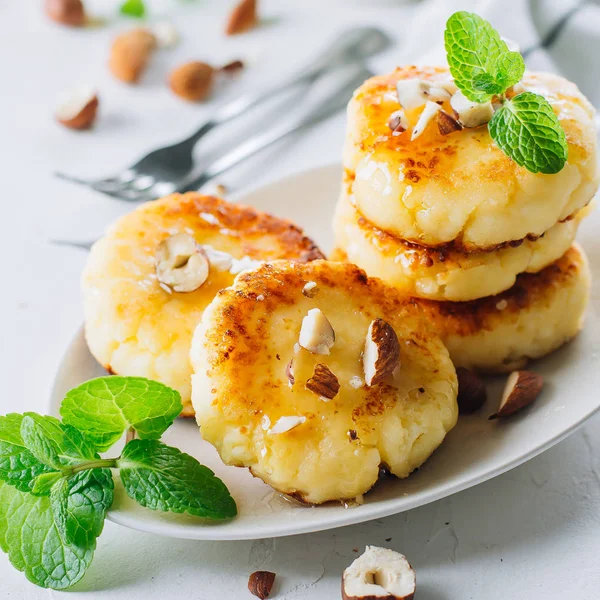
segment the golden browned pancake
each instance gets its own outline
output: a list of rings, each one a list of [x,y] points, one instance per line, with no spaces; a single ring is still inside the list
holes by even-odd
[[[578,211],[574,218],[555,225],[541,237],[504,245],[493,251],[468,253],[450,246],[436,248],[421,246],[404,241],[375,227],[364,218],[352,203],[352,198],[343,191],[337,205],[333,225],[336,248],[343,251],[348,261],[364,269],[369,275],[378,277],[408,295],[437,300],[466,301],[500,293],[513,285],[518,274],[524,272],[538,272],[563,255],[573,243],[580,222],[587,212],[587,207]]]
[[[559,173],[551,175],[531,173],[508,158],[491,140],[487,126],[467,128],[443,136],[433,121],[420,136],[411,142],[411,129],[394,136],[387,123],[391,114],[400,108],[395,87],[398,80],[411,78],[430,81],[451,91],[455,89],[446,68],[404,67],[386,75],[370,78],[357,90],[348,107],[347,137],[344,152],[344,166],[355,178],[352,184],[356,205],[363,216],[375,226],[402,239],[423,245],[436,246],[451,242],[469,251],[494,248],[499,244],[542,234],[586,205],[598,188],[597,142],[593,108],[574,84],[556,75],[544,73],[526,73],[521,87],[544,95],[553,107],[566,133],[569,146],[568,162]],[[422,108],[405,113],[413,126]],[[446,100],[442,108],[449,113],[454,112]]]
[[[420,299],[412,300],[422,308],[431,324],[442,338],[456,367],[464,367],[486,372],[507,372],[524,367],[530,359],[540,358],[552,352],[571,339],[580,331],[589,297],[590,283],[590,274],[585,252],[575,243],[561,258],[538,273],[518,275],[515,285],[501,294],[467,302],[442,302]],[[336,250],[332,258],[342,261],[347,259],[342,251]]]
[[[195,193],[177,194],[145,204],[117,221],[93,247],[83,275],[83,286],[86,338],[92,353],[100,363],[113,373],[148,377],[165,383],[181,393],[184,406],[183,416],[192,416],[189,351],[193,332],[204,310],[219,290],[233,283],[236,270],[263,260],[282,258],[305,261],[323,257],[317,246],[291,223],[245,206],[232,204],[220,199]],[[243,260],[235,261],[237,269],[223,261],[211,263],[208,279],[196,290],[187,293],[177,292],[157,280],[155,255],[160,242],[177,233],[188,233],[199,244],[228,254],[220,256]]]
[[[220,292],[206,310],[193,339],[191,358],[195,373],[192,379],[192,398],[202,437],[216,447],[225,464],[251,468],[252,473],[280,491],[310,503],[354,498],[368,491],[377,480],[381,464],[399,477],[405,477],[428,458],[457,420],[455,372],[445,347],[423,318],[421,308],[353,265],[321,261],[304,264],[276,261],[239,275],[232,286]],[[370,323],[381,318],[393,328],[400,342],[400,367],[393,375],[370,387],[366,386],[362,355]],[[329,321],[335,341],[326,354],[316,354],[304,348],[305,318],[316,309]],[[315,392],[314,378],[328,369],[339,384]]]

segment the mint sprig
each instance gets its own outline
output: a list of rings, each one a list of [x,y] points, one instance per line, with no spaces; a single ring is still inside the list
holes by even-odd
[[[236,515],[236,505],[225,485],[213,473],[190,456],[157,440],[181,411],[181,399],[177,392],[159,383],[140,378],[107,377],[90,381],[69,392],[61,405],[62,423],[57,418],[30,413],[0,416],[0,549],[7,553],[13,565],[35,584],[55,589],[66,589],[81,579],[90,563],[114,496],[113,469],[119,469],[125,492],[140,504],[151,509],[181,513],[212,519],[226,519]],[[98,452],[107,450],[128,430],[127,441],[120,458],[100,458]]]
[[[522,93],[509,100],[505,96],[506,91],[520,81],[524,73],[525,65],[523,58],[518,52],[511,51],[491,24],[474,13],[461,11],[454,14],[448,19],[444,36],[449,68],[456,85],[469,100],[479,103],[494,101],[499,106],[488,125],[490,135],[499,148],[516,163],[533,173],[554,174],[562,169],[568,158],[568,146],[565,133],[549,102],[543,96],[530,92]]]
[[[91,440],[99,451],[105,451],[117,442],[128,428],[133,428],[140,439],[159,439],[180,413],[183,407],[179,393],[172,389],[157,382],[139,377],[120,377],[114,376],[90,380],[68,392],[61,405],[60,412],[63,422],[85,432],[87,438]]]

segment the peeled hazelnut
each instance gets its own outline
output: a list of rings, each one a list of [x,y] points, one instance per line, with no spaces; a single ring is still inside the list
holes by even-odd
[[[264,571],[256,571],[250,575],[248,583],[248,588],[251,594],[263,600],[265,600],[269,595],[271,591],[275,580],[276,574],[272,572]]]
[[[306,388],[324,399],[331,400],[338,394],[340,388],[340,384],[338,379],[332,371],[325,365],[319,362],[315,367],[313,375],[306,383]]]
[[[400,344],[396,333],[390,324],[383,320],[378,318],[371,322],[368,329],[363,354],[363,366],[365,377],[366,386],[373,386],[383,382],[387,377],[392,376],[400,364]]]
[[[64,100],[59,106],[55,114],[57,121],[66,127],[73,129],[80,130],[86,129],[92,126],[96,118],[99,101],[97,96],[93,90],[88,88],[82,88],[71,91],[66,95]]]
[[[215,69],[206,63],[195,61],[183,64],[172,71],[169,77],[169,84],[173,92],[178,96],[189,101],[202,101],[209,95],[212,89],[213,85]]]
[[[45,5],[46,14],[54,21],[68,26],[79,27],[85,25],[86,19],[85,9],[81,0],[46,0]]]
[[[529,371],[515,371],[510,374],[505,387],[503,393],[498,411],[489,417],[490,420],[498,418],[502,418],[510,416],[518,411],[534,402],[537,398],[543,387],[543,377],[537,374]]]
[[[335,342],[335,333],[329,321],[317,307],[308,311],[307,315],[303,319],[299,336],[299,345],[314,354],[328,355]]]
[[[257,10],[257,0],[241,0],[233,9],[230,14],[226,26],[225,33],[228,35],[234,35],[242,33],[256,26],[258,21]]]
[[[416,588],[416,578],[415,573],[405,556],[389,549],[371,546],[367,546],[365,552],[359,557],[344,571],[342,579],[342,600],[413,600]]]
[[[438,128],[442,135],[447,135],[454,132],[462,130],[462,126],[459,121],[445,111],[441,110],[437,113],[436,117]]]
[[[143,28],[137,28],[123,33],[117,36],[112,44],[109,62],[109,67],[113,75],[118,79],[127,83],[136,83],[140,78],[147,66],[151,56],[157,45],[155,36],[149,31]]]
[[[463,367],[459,367],[456,369],[458,380],[458,400],[459,412],[462,414],[468,414],[474,412],[483,406],[487,398],[487,394],[484,382],[477,374]]]
[[[171,236],[160,243],[156,252],[156,274],[159,282],[167,286],[176,292],[190,292],[199,288],[208,278],[210,265],[207,257],[191,236],[185,233],[180,233]]]

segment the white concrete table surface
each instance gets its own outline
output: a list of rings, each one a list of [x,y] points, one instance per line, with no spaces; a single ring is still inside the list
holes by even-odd
[[[168,14],[183,35],[178,48],[160,53],[141,86],[129,88],[114,81],[106,70],[107,51],[113,32],[129,24],[121,18],[94,30],[71,30],[54,25],[42,16],[39,0],[0,0],[0,133],[1,205],[0,413],[29,410],[44,412],[60,357],[82,320],[78,280],[87,255],[84,251],[52,245],[51,239],[91,240],[100,235],[106,225],[131,207],[51,177],[54,169],[90,176],[110,173],[146,149],[188,133],[224,99],[242,90],[261,86],[294,69],[344,26],[365,22],[379,24],[399,39],[398,47],[373,61],[374,69],[387,69],[403,61],[402,31],[416,7],[393,3],[298,0],[264,1],[265,25],[250,34],[227,40],[220,32],[229,2],[167,0],[151,4]],[[322,600],[340,598],[340,573],[368,544],[383,545],[405,553],[418,573],[418,600],[504,600],[508,598],[596,600],[600,597],[600,417],[596,417],[572,437],[530,462],[485,484],[419,509],[374,522],[321,533],[252,542],[197,542],[155,537],[106,523],[90,571],[68,596],[74,599],[121,600],[251,598],[246,588],[249,573],[260,568],[278,573],[274,598]],[[321,126],[280,145],[229,173],[221,181],[239,191],[296,171],[339,160],[345,121],[341,114]],[[189,58],[221,63],[236,57],[247,58],[251,66],[239,81],[219,90],[207,105],[189,105],[175,98],[163,84],[168,67]],[[90,83],[99,89],[102,110],[95,130],[74,134],[54,124],[52,114],[58,94],[77,83]],[[27,582],[2,553],[0,557],[0,599],[62,598],[64,594],[43,590]],[[97,0],[90,6],[114,15],[114,2]]]

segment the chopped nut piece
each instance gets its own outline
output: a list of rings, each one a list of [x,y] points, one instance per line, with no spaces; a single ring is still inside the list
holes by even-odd
[[[416,124],[413,129],[411,136],[411,141],[412,141],[418,138],[441,109],[437,103],[428,100]]]
[[[109,62],[109,67],[113,75],[118,79],[127,83],[136,83],[140,78],[147,66],[152,54],[156,47],[156,38],[151,32],[143,28],[137,28],[118,35],[112,44]]]
[[[355,389],[359,389],[363,387],[365,383],[364,382],[362,378],[358,376],[354,376],[350,378],[349,383],[350,386]]]
[[[416,577],[414,571],[404,555],[388,549],[371,546],[367,546],[365,552],[359,557],[344,571],[342,579],[342,600],[413,600],[416,588]]]
[[[281,434],[289,431],[302,424],[306,421],[306,417],[302,416],[284,416],[279,418],[275,424],[269,429],[268,434],[272,435]]]
[[[319,308],[315,308],[308,311],[307,315],[303,319],[299,336],[299,345],[314,354],[324,355],[328,355],[335,342],[335,333],[329,321]]]
[[[248,583],[248,588],[251,593],[262,600],[268,598],[274,584],[276,573],[265,571],[256,571],[250,575]]]
[[[403,109],[410,111],[424,105],[427,101],[438,102],[449,100],[451,96],[449,92],[440,86],[434,86],[428,81],[416,79],[405,79],[397,82],[396,87],[399,103]]]
[[[437,114],[436,117],[438,128],[442,135],[447,135],[454,132],[462,130],[462,125],[455,118],[444,111],[440,110]]]
[[[87,129],[91,127],[95,121],[99,102],[97,95],[92,89],[86,88],[81,88],[69,92],[57,110],[55,115],[58,122],[69,128],[78,130]]]
[[[331,400],[338,394],[340,387],[339,381],[336,375],[325,365],[319,362],[315,367],[313,375],[306,383],[306,388],[324,399]]]
[[[487,394],[484,382],[477,374],[463,367],[460,367],[456,369],[458,380],[458,400],[459,412],[462,414],[469,414],[481,408],[487,399]]]
[[[317,285],[315,281],[310,281],[305,284],[305,285],[302,290],[303,295],[307,297],[312,299],[313,298],[317,295],[318,291]]]
[[[152,26],[152,32],[155,37],[158,47],[162,49],[171,48],[175,46],[179,41],[179,34],[173,23],[166,21],[161,21]]]
[[[409,126],[409,122],[405,115],[404,111],[401,109],[396,111],[391,114],[388,120],[388,127],[395,133],[401,133],[407,130]]]
[[[464,127],[469,128],[474,128],[486,124],[493,116],[494,110],[491,102],[480,104],[472,101],[467,98],[458,90],[450,99],[450,105],[456,113],[457,117]]]
[[[192,237],[185,233],[180,233],[171,236],[160,243],[156,253],[156,272],[158,281],[176,292],[190,292],[196,290],[207,280],[209,273],[209,262],[205,254]]]
[[[292,387],[295,383],[295,379],[293,371],[293,367],[294,359],[293,357],[288,363],[286,366],[285,372],[289,382]]]
[[[230,14],[227,22],[225,31],[226,35],[234,35],[242,33],[256,26],[258,22],[257,9],[257,0],[241,0],[234,8]]]
[[[211,92],[213,85],[215,69],[211,66],[205,63],[197,61],[194,61],[183,64],[172,71],[169,77],[169,84],[172,91],[178,96],[186,100],[195,102],[204,100]]]
[[[510,416],[518,411],[534,402],[539,395],[543,387],[543,378],[538,374],[528,371],[515,371],[509,375],[502,397],[498,411],[489,417],[490,420],[498,418],[502,418]]]
[[[237,73],[244,68],[244,62],[238,59],[230,62],[220,67],[219,71],[229,74]]]
[[[86,15],[82,0],[46,0],[45,5],[46,14],[54,21],[61,24],[74,27],[80,27],[86,24]]]
[[[383,382],[387,377],[391,376],[400,364],[400,344],[396,333],[390,324],[383,320],[378,318],[371,322],[368,328],[363,356],[363,365],[365,377],[365,381],[368,386],[373,386]]]

